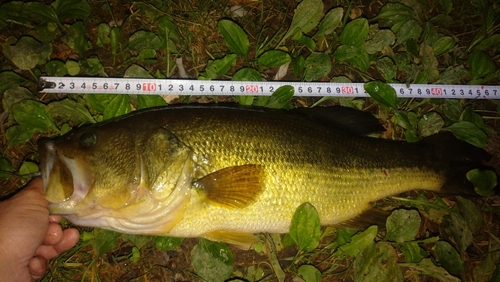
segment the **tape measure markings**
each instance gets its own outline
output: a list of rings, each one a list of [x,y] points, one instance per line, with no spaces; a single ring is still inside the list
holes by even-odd
[[[363,83],[300,82],[272,81],[244,81],[173,79],[112,78],[92,77],[40,77],[39,84],[39,91],[44,93],[93,94],[110,94],[165,95],[205,95],[234,96],[245,95],[266,96],[270,95],[280,87],[287,85],[294,87],[295,96],[321,96],[344,97],[369,97],[368,93],[364,90]],[[481,99],[500,99],[500,86],[482,85],[459,85],[425,84],[389,84],[395,89],[398,97],[403,98],[458,98]]]

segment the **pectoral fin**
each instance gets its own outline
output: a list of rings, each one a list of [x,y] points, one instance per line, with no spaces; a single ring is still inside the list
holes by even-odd
[[[222,169],[207,175],[193,183],[200,196],[208,201],[212,204],[233,208],[243,208],[255,202],[262,189],[262,183],[261,179],[262,175],[260,165],[249,164],[249,165],[234,166]]]
[[[204,235],[205,238],[210,240],[223,242],[237,246],[238,248],[248,250],[255,243],[259,242],[260,240],[255,234],[239,232],[223,230],[219,230],[217,231],[209,232]]]

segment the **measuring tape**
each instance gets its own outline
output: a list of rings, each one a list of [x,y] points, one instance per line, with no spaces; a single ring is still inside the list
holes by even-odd
[[[247,95],[262,96],[269,96],[281,86],[288,85],[294,87],[294,96],[321,96],[344,97],[369,97],[368,93],[364,90],[363,83],[300,82],[270,81],[244,81],[172,79],[113,78],[91,77],[40,77],[39,82],[39,92],[46,93],[91,94],[120,94],[157,95],[202,95],[235,96]],[[398,97],[403,98],[456,98],[479,99],[500,99],[500,86],[464,85],[413,84],[409,85],[403,84],[388,84],[394,88]]]

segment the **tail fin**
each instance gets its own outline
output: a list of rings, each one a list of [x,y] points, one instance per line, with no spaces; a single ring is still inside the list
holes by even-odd
[[[425,138],[422,142],[434,148],[436,155],[438,155],[442,161],[440,165],[445,169],[446,177],[446,181],[441,190],[442,193],[446,194],[478,196],[474,189],[473,185],[466,177],[467,172],[475,168],[492,169],[485,165],[491,159],[491,155],[482,149],[465,142],[458,139],[450,132],[445,132]]]

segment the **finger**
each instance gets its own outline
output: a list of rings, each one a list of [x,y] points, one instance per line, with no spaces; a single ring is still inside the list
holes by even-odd
[[[73,247],[78,242],[79,238],[79,234],[77,230],[73,228],[63,230],[62,240],[61,238],[60,242],[54,245],[41,245],[37,250],[36,254],[43,257],[47,260],[49,260],[59,255],[65,251]]]
[[[49,222],[51,222],[52,224],[52,222],[56,223],[60,222],[61,218],[61,216],[59,215],[50,215],[49,218]]]
[[[31,258],[28,265],[31,275],[34,280],[39,279],[43,277],[47,269],[47,262],[45,258],[38,256],[34,256],[36,257]]]
[[[63,238],[63,232],[61,226],[57,223],[51,222],[53,223],[49,223],[48,227],[47,232],[43,241],[44,246],[45,245],[55,245],[59,243]]]

